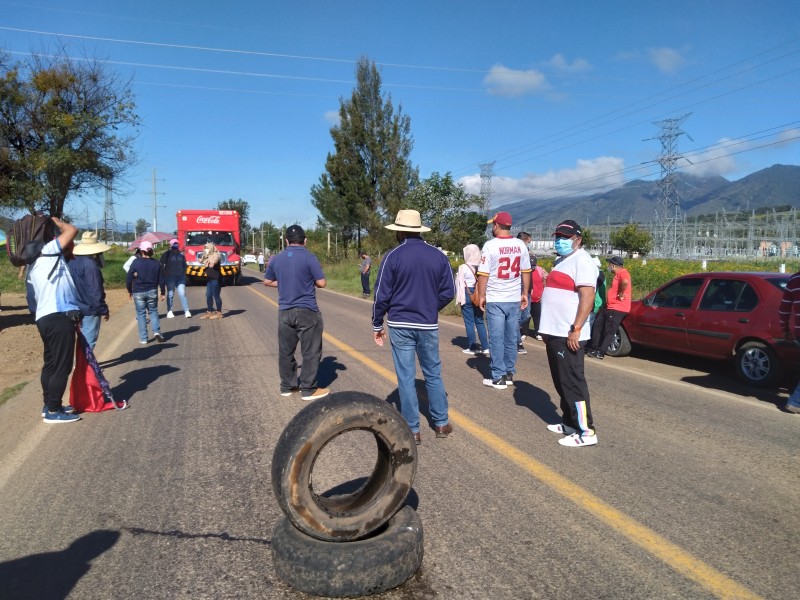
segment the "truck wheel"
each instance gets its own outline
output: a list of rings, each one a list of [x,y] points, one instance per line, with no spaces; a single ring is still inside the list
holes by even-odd
[[[348,541],[365,537],[385,523],[399,510],[412,486],[417,464],[417,452],[413,434],[401,414],[387,402],[365,393],[355,392],[340,392],[310,403],[291,420],[280,436],[273,455],[271,470],[273,490],[279,505],[293,525],[306,534],[324,541]],[[312,476],[315,463],[323,448],[337,436],[354,430],[370,431],[376,439],[378,454],[372,473],[358,490],[347,494],[327,496],[317,494],[313,489]]]
[[[423,532],[422,523],[417,513],[406,505],[389,520],[384,530],[366,539],[342,543],[319,540],[306,535],[295,528],[285,516],[281,516],[274,528],[271,543],[272,555],[276,573],[280,579],[302,592],[326,597],[355,597],[378,593],[397,587],[409,579],[419,568],[423,559]]]
[[[765,343],[757,341],[750,341],[742,345],[735,354],[735,364],[737,372],[741,380],[750,385],[761,387],[769,386],[776,383],[781,374],[781,367],[774,351]]]

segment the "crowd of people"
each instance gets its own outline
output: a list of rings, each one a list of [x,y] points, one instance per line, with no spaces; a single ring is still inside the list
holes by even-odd
[[[421,234],[430,231],[416,210],[400,210],[386,229],[394,232],[398,245],[384,255],[375,278],[372,314],[373,340],[381,348],[389,337],[397,380],[400,411],[419,445],[421,441],[419,405],[415,382],[417,362],[423,374],[431,419],[437,438],[446,438],[454,431],[448,417],[448,399],[441,372],[438,315],[454,298],[461,310],[468,344],[463,353],[489,358],[489,375],[481,384],[500,391],[514,385],[518,356],[526,353],[522,342],[529,338],[544,342],[552,381],[559,398],[561,422],[547,424],[547,429],[562,436],[558,441],[563,446],[580,447],[598,444],[584,368],[584,356],[601,359],[631,306],[631,277],[619,255],[606,258],[608,276],[601,271],[602,263],[583,248],[583,229],[573,220],[564,220],[553,231],[556,259],[549,273],[537,264],[528,233],[511,234],[512,216],[500,211],[490,219],[492,237],[480,248],[473,243],[463,248],[464,261],[454,276],[445,253],[425,242]],[[45,349],[41,380],[44,404],[42,415],[46,423],[71,423],[81,418],[62,398],[71,369],[77,330],[93,350],[97,342],[101,321],[109,319],[102,276],[103,253],[110,248],[87,231],[76,246],[77,228],[54,217],[60,235],[47,243],[29,270],[29,299]],[[315,292],[328,284],[319,260],[307,249],[305,231],[297,224],[285,231],[286,248],[264,264],[264,285],[278,289],[278,367],[281,396],[299,394],[302,400],[317,400],[330,394],[317,380],[322,351],[323,322]],[[156,341],[163,342],[157,301],[167,301],[167,318],[174,318],[174,295],[176,291],[186,318],[192,317],[185,294],[186,261],[175,238],[157,261],[151,243],[143,241],[125,266],[127,290],[135,306],[140,344],[148,344],[148,324]],[[206,291],[207,311],[199,318],[222,319],[220,256],[213,244],[206,244],[202,261],[208,275]],[[800,275],[792,276],[781,304],[780,321],[788,340],[800,340]],[[364,298],[368,297],[371,258],[361,251],[359,270]],[[800,384],[790,397],[785,409],[800,413]],[[299,344],[302,368],[294,355]]]

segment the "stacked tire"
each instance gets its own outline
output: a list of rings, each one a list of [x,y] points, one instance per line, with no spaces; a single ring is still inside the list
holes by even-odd
[[[284,514],[274,526],[271,548],[277,576],[293,587],[309,594],[336,597],[356,597],[382,592],[404,583],[418,570],[423,558],[423,529],[418,514],[404,503],[412,487],[417,465],[417,452],[414,436],[402,416],[385,401],[365,393],[341,392],[309,404],[295,416],[282,433],[275,450],[272,462],[272,485],[277,501]],[[312,487],[312,475],[316,460],[326,445],[341,434],[362,429],[374,434],[378,455],[372,473],[355,492],[331,496],[318,495]]]

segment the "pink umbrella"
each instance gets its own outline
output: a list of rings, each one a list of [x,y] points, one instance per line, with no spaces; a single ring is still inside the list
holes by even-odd
[[[174,233],[154,232],[146,232],[134,240],[129,247],[129,251],[134,252],[142,242],[147,241],[156,244],[160,242],[166,241],[174,237]]]

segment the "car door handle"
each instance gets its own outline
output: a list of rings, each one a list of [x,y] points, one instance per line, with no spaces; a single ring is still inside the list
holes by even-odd
[[[746,324],[749,323],[749,319],[746,318],[742,318],[737,321],[740,323]]]
[[[683,317],[686,315],[682,312],[676,312],[674,316]]]

